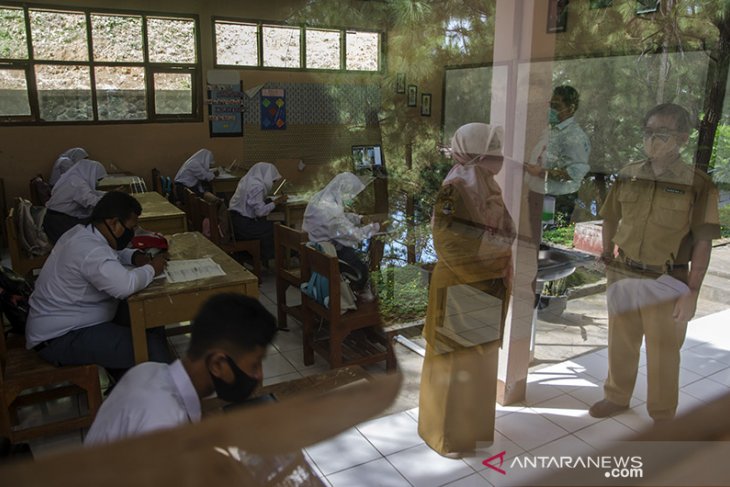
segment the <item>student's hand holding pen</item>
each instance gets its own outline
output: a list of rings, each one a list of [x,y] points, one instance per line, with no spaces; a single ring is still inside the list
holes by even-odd
[[[159,275],[164,271],[166,264],[169,259],[169,254],[165,252],[158,254],[151,259],[150,263],[155,271],[155,275]]]
[[[288,199],[288,195],[279,195],[274,197],[273,202],[277,205],[279,205],[285,203]]]

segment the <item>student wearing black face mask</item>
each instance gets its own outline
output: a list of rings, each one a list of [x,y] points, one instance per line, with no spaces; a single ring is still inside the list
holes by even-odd
[[[189,348],[183,358],[169,365],[149,362],[135,366],[125,375],[102,405],[86,437],[85,445],[98,445],[156,430],[173,427],[189,422],[198,422],[201,418],[201,399],[216,393],[220,399],[231,402],[241,402],[248,398],[263,378],[262,363],[267,347],[273,340],[277,330],[276,319],[257,300],[238,294],[220,294],[208,299],[193,321]]]
[[[26,343],[28,348],[36,350],[42,358],[56,365],[95,364],[105,367],[117,377],[134,365],[132,340],[128,322],[124,324],[121,312],[127,304],[119,302],[150,284],[155,276],[163,271],[167,256],[159,255],[152,259],[140,252],[126,248],[132,238],[141,210],[139,202],[129,194],[110,191],[102,197],[93,209],[89,224],[75,226],[61,236],[41,271],[30,299],[30,310],[26,326]],[[147,331],[150,360],[164,362],[171,360],[161,328]]]

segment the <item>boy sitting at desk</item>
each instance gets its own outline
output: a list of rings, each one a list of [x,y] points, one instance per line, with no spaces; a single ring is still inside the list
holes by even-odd
[[[36,350],[43,359],[58,366],[66,365],[95,364],[105,367],[116,377],[134,365],[131,331],[126,321],[116,314],[120,301],[149,285],[155,276],[163,271],[167,259],[166,255],[159,255],[152,259],[140,252],[128,248],[142,210],[140,203],[128,193],[108,192],[101,198],[92,211],[90,223],[76,225],[65,233],[57,242],[41,271],[30,299],[30,310],[26,326],[26,348]],[[148,331],[149,360],[169,362],[170,358],[162,328]],[[126,311],[126,304],[122,303],[121,311]]]
[[[170,365],[150,362],[137,365],[124,376],[101,407],[85,440],[86,445],[101,444],[159,429],[170,428],[188,422],[198,422],[201,417],[201,399],[215,392],[222,401],[243,402],[263,379],[262,363],[267,347],[272,341],[277,330],[275,318],[257,300],[243,295],[230,293],[213,296],[202,307],[193,321],[189,347],[185,356]]]

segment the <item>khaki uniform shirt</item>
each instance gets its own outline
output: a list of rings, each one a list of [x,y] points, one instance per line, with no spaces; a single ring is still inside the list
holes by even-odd
[[[718,192],[711,180],[706,174],[684,163],[678,158],[661,175],[656,176],[648,160],[630,164],[622,169],[599,214],[606,220],[618,223],[613,240],[625,256],[634,261],[653,266],[662,266],[668,263],[680,265],[690,262],[694,241],[711,240],[720,237]]]

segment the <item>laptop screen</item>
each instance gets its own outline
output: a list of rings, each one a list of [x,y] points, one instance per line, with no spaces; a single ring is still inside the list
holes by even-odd
[[[369,169],[382,168],[383,166],[383,158],[381,146],[376,144],[377,145],[358,145],[352,146],[353,165],[356,172]]]

